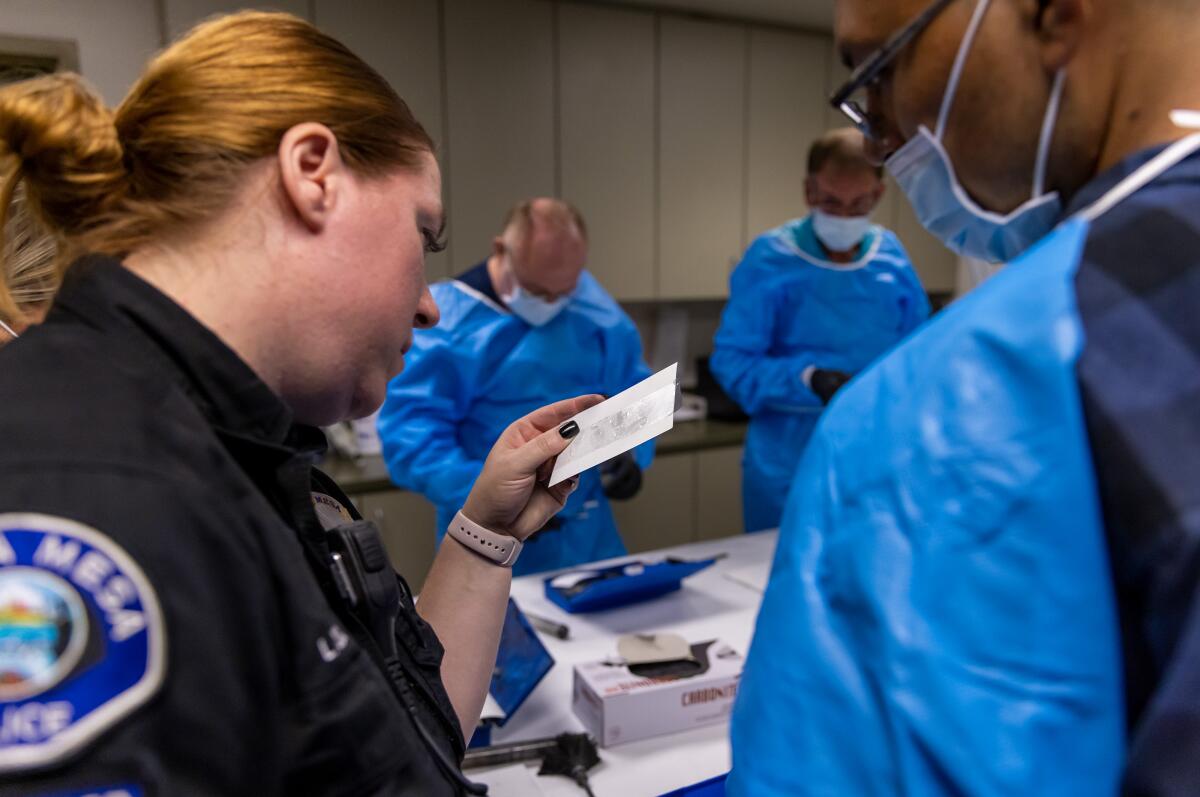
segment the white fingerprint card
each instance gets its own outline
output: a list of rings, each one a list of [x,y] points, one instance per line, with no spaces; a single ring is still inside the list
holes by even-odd
[[[553,486],[586,470],[634,448],[671,429],[677,400],[677,362],[618,395],[580,413],[573,420],[580,426],[580,431],[563,453],[558,456],[549,484]]]

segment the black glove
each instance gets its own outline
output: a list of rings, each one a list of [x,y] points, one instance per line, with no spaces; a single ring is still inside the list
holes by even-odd
[[[606,496],[611,499],[623,501],[633,498],[640,490],[643,480],[642,471],[631,451],[626,452],[610,460],[601,466],[601,484]]]
[[[810,385],[813,392],[827,405],[838,391],[853,378],[854,375],[841,371],[816,368],[810,376]]]

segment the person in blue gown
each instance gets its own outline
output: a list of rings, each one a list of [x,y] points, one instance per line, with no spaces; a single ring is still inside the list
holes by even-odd
[[[811,214],[766,232],[754,241],[731,278],[731,294],[715,338],[710,367],[724,389],[751,418],[743,458],[743,502],[746,532],[778,527],[792,476],[825,404],[844,383],[921,324],[929,315],[928,299],[903,247],[892,232],[872,223],[869,217],[883,195],[882,169],[866,160],[862,134],[852,127],[826,133],[810,148],[806,192]]]
[[[831,403],[793,480],[771,574],[732,720],[731,795],[976,795],[1200,795],[1200,258],[1200,137],[1192,129],[1200,102],[1200,33],[1193,3],[966,0],[837,0],[837,45],[856,74],[832,100],[862,126],[927,228],[960,253],[1009,265],[862,374]]]
[[[488,259],[455,279],[431,287],[442,321],[433,329],[418,331],[404,371],[390,383],[378,426],[388,470],[397,486],[424,494],[438,509],[438,542],[469,492],[495,439],[514,420],[554,399],[586,393],[614,395],[649,376],[638,331],[629,317],[584,267],[587,254],[586,227],[578,211],[564,201],[542,198],[520,202],[510,213]],[[608,499],[628,500],[637,493],[654,453],[652,442],[584,474],[562,513],[528,541],[514,569],[517,575],[555,569],[626,553]]]

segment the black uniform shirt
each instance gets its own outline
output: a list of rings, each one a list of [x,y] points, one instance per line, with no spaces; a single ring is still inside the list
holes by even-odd
[[[318,430],[293,425],[287,408],[227,346],[168,298],[111,259],[90,256],[73,267],[47,321],[0,352],[0,794],[82,794],[122,790],[131,795],[455,794],[456,789],[420,739],[413,717],[396,696],[402,692],[435,742],[452,761],[462,755],[462,736],[438,675],[443,648],[417,615],[406,587],[397,631],[400,647],[399,690],[380,665],[378,648],[341,604],[327,570],[324,534],[312,506],[314,483],[349,508],[349,502],[311,467],[325,440]]]

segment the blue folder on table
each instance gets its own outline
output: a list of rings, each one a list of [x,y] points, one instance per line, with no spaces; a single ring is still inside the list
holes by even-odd
[[[632,562],[597,568],[584,568],[545,578],[544,584],[546,597],[569,613],[584,613],[616,608],[653,599],[680,589],[682,580],[714,564],[717,558],[693,561],[687,561],[669,558],[661,562],[652,563]]]
[[[500,641],[497,661],[490,684],[489,692],[507,716],[497,724],[503,725],[520,707],[554,665],[554,661],[527,619],[510,597]]]
[[[470,743],[471,747],[485,746],[490,743],[491,728],[504,726],[554,666],[554,660],[514,601],[510,597],[501,636],[496,662],[488,691],[504,713],[504,718],[488,720],[477,728]]]

